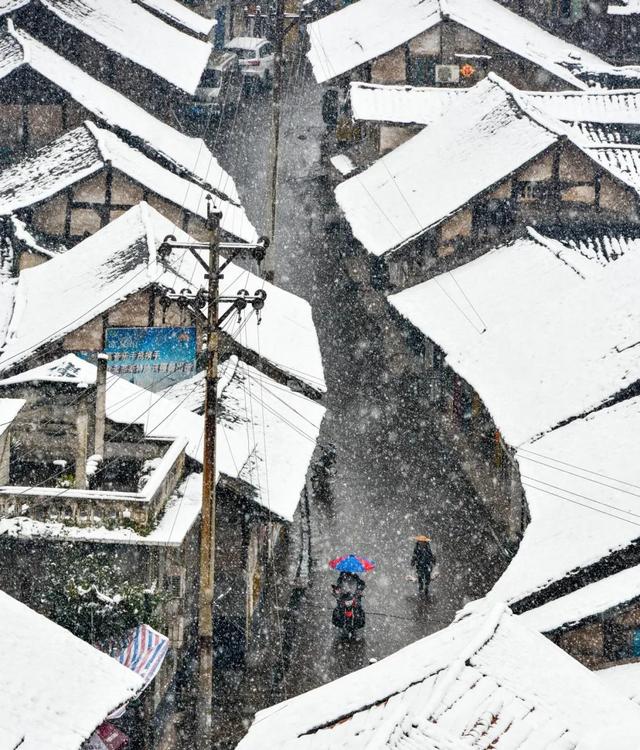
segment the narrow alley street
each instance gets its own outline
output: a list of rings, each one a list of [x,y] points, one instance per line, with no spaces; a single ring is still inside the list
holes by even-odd
[[[322,350],[328,389],[323,439],[336,445],[336,473],[331,501],[311,508],[313,573],[310,587],[300,601],[293,636],[283,645],[284,679],[270,682],[269,695],[254,684],[253,706],[245,702],[235,723],[238,733],[219,745],[232,748],[256,709],[300,693],[359,668],[447,625],[461,606],[489,590],[508,562],[461,472],[452,472],[453,455],[438,441],[431,427],[427,403],[401,380],[390,378],[381,353],[379,305],[369,310],[362,291],[345,275],[338,242],[326,229],[325,216],[336,210],[320,176],[320,142],[323,128],[320,111],[321,89],[313,80],[301,57],[289,68],[283,110],[279,180],[276,282],[311,302]],[[231,123],[211,128],[208,139],[224,168],[233,174],[250,217],[261,232],[267,225],[265,191],[270,120],[270,92],[257,92],[243,100]],[[377,571],[366,578],[365,607],[368,614],[363,638],[357,643],[341,643],[331,624],[332,597],[329,587],[336,577],[327,567],[327,560],[351,551],[376,561]],[[441,570],[428,599],[418,596],[409,565],[414,534],[430,533]]]

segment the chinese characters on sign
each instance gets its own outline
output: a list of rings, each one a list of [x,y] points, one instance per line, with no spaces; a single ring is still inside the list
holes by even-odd
[[[109,371],[149,390],[156,391],[192,376],[196,370],[196,329],[192,327],[143,327],[139,328],[110,328],[106,330],[104,351],[109,355]]]

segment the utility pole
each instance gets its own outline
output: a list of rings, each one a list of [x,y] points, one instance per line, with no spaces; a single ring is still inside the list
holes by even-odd
[[[280,133],[282,78],[282,67],[284,35],[284,24],[285,0],[275,0],[276,4],[275,13],[274,36],[274,60],[272,90],[272,115],[270,149],[270,173],[268,188],[268,207],[269,213],[268,236],[275,240],[277,201],[277,189]],[[275,281],[275,249],[272,243],[271,248],[267,250],[263,270],[264,279],[271,282]]]
[[[218,328],[219,256],[218,250],[220,214],[213,211],[210,199],[207,204],[207,227],[209,231],[208,256],[207,322],[206,341],[206,368],[202,506],[200,532],[200,547],[198,641],[199,666],[198,673],[198,696],[196,705],[197,721],[197,747],[201,750],[212,750],[213,661],[213,611],[215,559],[216,466],[216,427],[219,333]]]
[[[258,324],[266,296],[265,290],[258,290],[252,296],[243,288],[235,296],[219,296],[219,283],[223,271],[241,252],[247,252],[260,263],[264,258],[269,242],[264,236],[254,243],[220,242],[219,231],[221,214],[213,210],[213,197],[207,195],[207,226],[209,233],[209,243],[187,242],[177,243],[175,236],[168,235],[158,249],[158,256],[161,262],[175,249],[187,249],[205,270],[208,290],[190,294],[187,290],[167,295],[188,304],[196,311],[207,306],[207,321],[205,335],[206,371],[202,503],[200,531],[199,593],[198,614],[198,681],[195,705],[197,734],[195,746],[199,750],[212,750],[213,675],[215,550],[217,398],[220,325],[235,311],[239,315],[250,304],[258,315]],[[220,316],[218,306],[225,303],[231,306]],[[220,265],[220,250],[227,252],[228,258]],[[208,250],[208,262],[204,261],[199,251]]]

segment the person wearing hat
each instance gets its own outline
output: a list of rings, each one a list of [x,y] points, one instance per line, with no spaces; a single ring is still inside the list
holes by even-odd
[[[436,558],[430,546],[430,538],[425,535],[419,535],[414,538],[416,542],[411,560],[411,565],[416,568],[419,591],[428,594],[428,590],[431,578],[432,570],[436,562]]]

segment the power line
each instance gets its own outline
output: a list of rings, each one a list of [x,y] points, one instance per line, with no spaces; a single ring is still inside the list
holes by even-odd
[[[525,452],[547,460],[585,472],[606,479],[639,489],[640,489],[640,485],[639,485],[598,472],[564,461],[532,451],[526,448],[520,447],[518,450],[518,454]],[[562,469],[539,462],[543,465],[558,471],[563,471]],[[591,482],[587,477],[583,477],[577,474],[573,475]],[[534,460],[525,456],[521,456],[526,460],[534,462]],[[612,488],[616,490],[620,488]]]
[[[600,514],[640,527],[640,523],[637,523],[629,519],[621,517],[593,507],[550,491],[534,485],[523,483],[523,486],[544,493],[562,500],[571,503]]]
[[[531,462],[559,472],[571,476],[611,489],[618,492],[636,497],[640,497],[640,494],[632,492],[628,490],[613,486],[589,477],[586,477],[576,473],[568,471],[568,470],[553,466],[537,460],[524,457],[522,457]],[[613,481],[618,481],[614,479]]]
[[[625,510],[615,505],[611,504],[583,495],[580,493],[541,480],[535,477],[521,475],[522,478],[532,481],[575,496],[593,503],[636,517],[640,518],[640,514]]]

